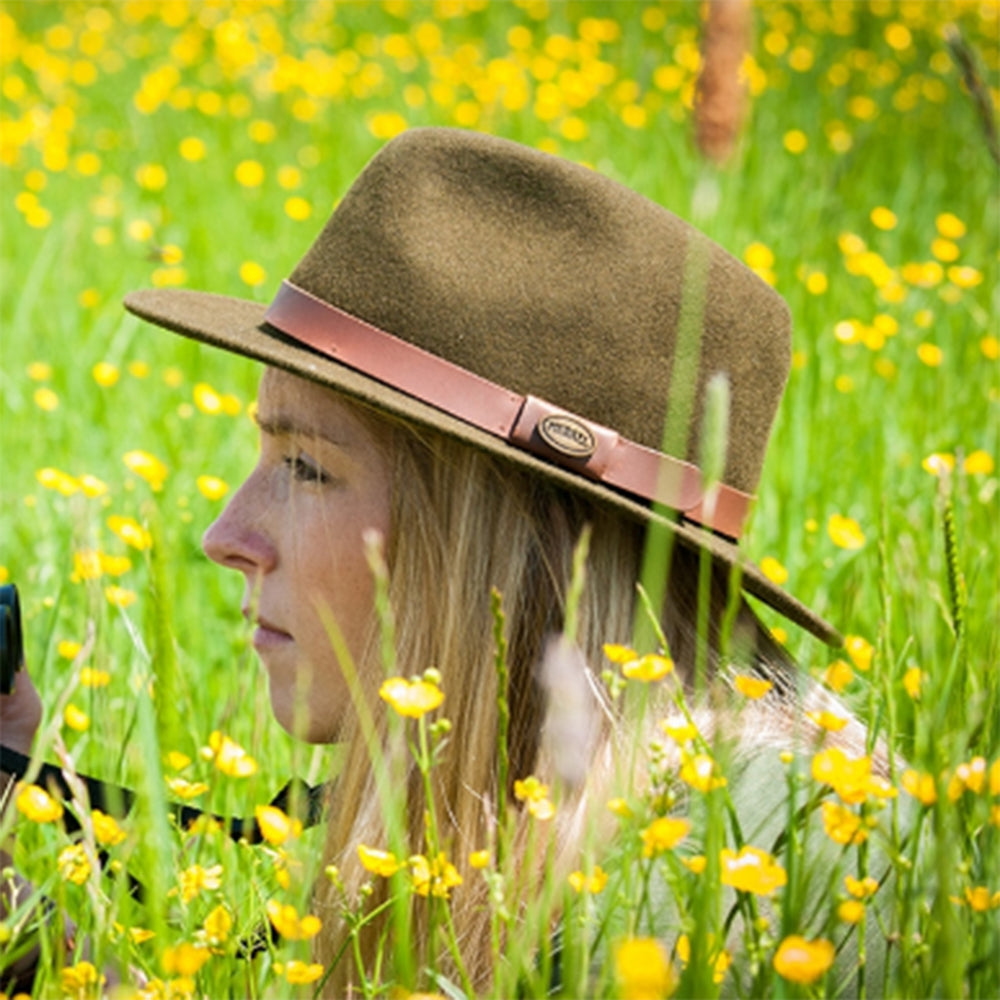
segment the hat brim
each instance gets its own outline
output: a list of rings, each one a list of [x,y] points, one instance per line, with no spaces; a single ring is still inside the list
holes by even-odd
[[[388,414],[438,430],[533,471],[572,490],[597,499],[642,522],[664,524],[683,544],[707,551],[722,562],[740,570],[742,588],[830,646],[840,647],[844,640],[836,629],[769,579],[731,541],[695,525],[663,517],[648,506],[603,485],[560,468],[410,396],[293,341],[265,322],[266,305],[213,293],[175,289],[145,289],[130,293],[123,301],[127,310],[144,320],[200,342],[277,367],[332,388]]]

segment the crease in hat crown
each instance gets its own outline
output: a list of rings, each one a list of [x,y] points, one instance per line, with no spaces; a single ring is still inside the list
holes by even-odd
[[[652,450],[660,450],[675,364],[685,363],[681,378],[692,390],[691,421],[674,439],[686,442],[673,456],[696,464],[704,390],[711,376],[724,372],[730,387],[731,419],[722,482],[748,494],[757,487],[772,423],[790,365],[790,319],[782,298],[741,262],[659,205],[589,168],[499,138],[458,129],[426,128],[407,131],[380,149],[352,185],[289,278],[291,284],[359,320],[520,395],[536,397]],[[264,323],[264,306],[209,294],[165,288],[134,293],[125,300],[129,310],[170,329],[305,375],[401,416],[431,424],[641,516],[650,516],[643,505],[485,435],[291,342]],[[828,642],[840,640],[835,630],[759,574],[724,540],[682,524],[673,526],[683,539],[743,568],[745,587]],[[694,257],[705,261],[697,349],[682,362],[677,358],[688,261]]]

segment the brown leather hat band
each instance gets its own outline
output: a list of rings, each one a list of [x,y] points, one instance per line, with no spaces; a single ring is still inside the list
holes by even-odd
[[[627,493],[668,506],[690,520],[735,539],[739,537],[752,497],[721,483],[716,489],[714,506],[707,504],[699,468],[621,437],[616,432],[536,398],[517,394],[375,327],[284,281],[264,317],[267,323],[288,336],[345,365],[489,433],[563,467]]]

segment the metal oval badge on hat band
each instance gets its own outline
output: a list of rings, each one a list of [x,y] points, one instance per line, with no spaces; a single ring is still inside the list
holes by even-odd
[[[569,457],[580,459],[585,459],[593,455],[597,447],[597,439],[589,427],[581,420],[565,413],[554,413],[546,416],[538,423],[536,429],[541,438],[554,450]]]

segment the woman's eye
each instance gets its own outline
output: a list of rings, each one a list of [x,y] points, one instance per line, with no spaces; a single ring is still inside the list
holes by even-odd
[[[324,483],[328,482],[328,476],[319,468],[301,456],[289,456],[284,459],[284,463],[290,470],[296,481],[314,483]]]

